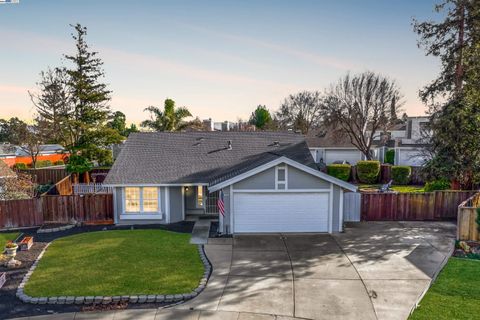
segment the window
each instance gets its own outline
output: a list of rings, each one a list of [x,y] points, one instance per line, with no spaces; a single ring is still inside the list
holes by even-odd
[[[276,167],[276,189],[280,190],[284,190],[286,189],[287,179],[287,170],[286,166],[278,166],[280,167]]]
[[[141,211],[140,206],[140,191],[141,189],[137,187],[129,187],[125,188],[125,211],[128,212],[139,212]]]
[[[203,186],[198,186],[197,189],[197,207],[203,207],[204,194],[203,191]]]
[[[125,213],[152,213],[159,212],[159,195],[157,187],[125,187]]]

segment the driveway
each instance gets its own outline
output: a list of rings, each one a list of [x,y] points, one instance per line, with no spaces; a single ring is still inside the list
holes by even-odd
[[[379,222],[375,223],[359,223],[348,225],[344,233],[331,236],[326,234],[292,234],[244,235],[229,239],[211,239],[205,247],[206,252],[213,265],[213,272],[205,291],[193,300],[175,308],[205,312],[229,314],[240,319],[289,319],[293,318],[312,319],[406,319],[419,298],[429,286],[431,280],[440,270],[453,248],[456,226],[450,223],[428,222]]]

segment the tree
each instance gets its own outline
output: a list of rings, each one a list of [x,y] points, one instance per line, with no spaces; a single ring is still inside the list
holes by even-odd
[[[289,95],[284,101],[280,107],[280,110],[275,114],[280,126],[284,129],[292,129],[296,131],[300,131],[304,134],[306,134],[313,128],[319,125],[322,115],[321,116],[322,102],[322,94],[318,91],[305,91],[295,94]]]
[[[30,174],[17,172],[16,177],[0,178],[0,200],[9,200],[30,199],[34,197],[34,184],[32,181],[32,177]]]
[[[97,57],[98,53],[90,50],[85,40],[87,33],[87,29],[79,24],[72,26],[75,30],[72,36],[76,43],[77,52],[73,55],[65,55],[65,59],[73,64],[72,68],[65,70],[69,77],[68,85],[72,99],[73,107],[72,115],[68,122],[69,139],[70,143],[67,147],[74,153],[78,151],[83,152],[89,156],[89,160],[96,160],[96,152],[107,147],[110,143],[118,143],[122,140],[122,136],[116,131],[106,125],[110,112],[109,104],[111,91],[107,89],[107,85],[100,80],[104,77],[103,64],[101,59]]]
[[[420,37],[418,43],[419,47],[423,47],[427,55],[439,57],[442,65],[440,73],[438,77],[420,91],[420,96],[425,103],[429,103],[433,112],[443,105],[436,100],[445,101],[451,100],[454,95],[461,94],[463,86],[466,80],[465,77],[468,73],[467,67],[472,65],[472,57],[465,54],[466,50],[474,46],[474,43],[478,43],[480,35],[480,23],[478,22],[480,18],[480,3],[476,0],[446,0],[435,6],[436,12],[444,12],[444,18],[441,22],[433,21],[428,21],[420,22],[414,19],[414,30]]]
[[[49,143],[67,144],[68,141],[66,137],[68,125],[72,110],[72,101],[68,84],[69,79],[65,69],[61,68],[55,68],[40,73],[41,80],[37,84],[39,91],[34,93],[29,92],[31,100],[36,108],[38,115],[36,120],[41,127],[45,129],[44,135]]]
[[[163,112],[160,108],[153,106],[146,107],[144,111],[149,111],[151,115],[151,118],[142,122],[141,125],[142,127],[149,128],[155,131],[178,131],[183,129],[187,126],[187,122],[184,121],[185,118],[192,116],[188,109],[184,107],[175,108],[175,104],[174,100],[170,99],[166,99],[164,103],[164,107]]]
[[[8,120],[0,119],[0,142],[6,143],[15,144],[22,140],[19,135],[27,128],[27,124],[23,121],[16,117],[13,117]]]
[[[272,118],[269,111],[265,105],[258,105],[254,112],[252,114],[249,120],[249,124],[255,125],[256,128],[261,129],[266,129],[269,124],[272,120]]]
[[[135,124],[131,124],[130,127],[127,127],[126,122],[126,118],[125,114],[120,111],[116,111],[111,115],[110,120],[107,124],[108,127],[115,130],[122,136],[126,138],[130,133],[134,132],[138,132],[138,130]]]
[[[363,73],[354,75],[347,74],[332,86],[325,100],[323,110],[326,125],[335,129],[338,133],[347,135],[354,146],[363,153],[368,160],[372,159],[371,148],[374,135],[384,130],[391,123],[392,115],[395,114],[395,119],[401,105],[400,101],[402,96],[398,87],[395,82],[383,76],[368,71]]]

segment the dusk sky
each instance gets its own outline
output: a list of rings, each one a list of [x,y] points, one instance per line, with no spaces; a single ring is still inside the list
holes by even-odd
[[[88,28],[87,42],[103,59],[106,76],[105,80],[112,92],[111,109],[125,112],[128,122],[139,122],[149,116],[142,110],[149,105],[162,106],[165,98],[173,98],[179,106],[187,106],[194,115],[203,119],[211,117],[216,121],[246,119],[258,104],[265,104],[270,110],[276,110],[287,95],[303,90],[323,90],[347,72],[376,71],[397,80],[405,96],[404,110],[411,116],[424,114],[425,108],[418,98],[418,90],[434,78],[439,69],[437,59],[424,56],[424,51],[416,46],[417,37],[412,30],[412,16],[421,20],[437,17],[433,11],[434,1],[424,0],[277,1],[101,1],[97,0],[65,1],[20,0],[19,4],[0,4],[0,119],[16,116],[29,121],[34,115],[34,109],[27,92],[35,88],[40,71],[66,63],[61,54],[75,52],[69,24],[80,23]]]

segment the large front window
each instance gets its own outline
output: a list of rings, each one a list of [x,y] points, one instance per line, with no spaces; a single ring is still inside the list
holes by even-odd
[[[159,211],[159,193],[157,187],[125,187],[125,213],[153,213]]]

